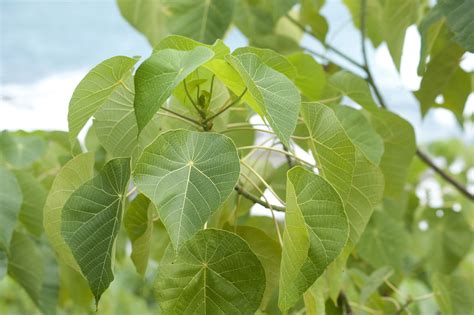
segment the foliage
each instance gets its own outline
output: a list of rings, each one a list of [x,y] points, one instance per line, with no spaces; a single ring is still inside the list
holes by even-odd
[[[416,23],[422,37],[418,73],[423,76],[420,89],[414,92],[423,114],[438,106],[452,111],[462,126],[465,102],[472,92],[472,75],[459,66],[463,55],[474,48],[472,34],[473,0],[441,0],[432,8],[424,0],[344,0],[361,35],[362,62],[356,61],[325,41],[330,22],[320,13],[325,1],[298,0],[175,0],[117,1],[123,17],[149,40],[154,49],[148,58],[116,56],[99,63],[80,81],[69,103],[69,133],[5,131],[0,134],[0,275],[0,313],[82,314],[91,312],[93,299],[100,313],[229,314],[430,314],[472,314],[474,196],[465,187],[472,183],[474,149],[458,140],[438,141],[427,146],[428,153],[417,147],[413,125],[389,110],[367,64],[366,37],[376,48],[385,42],[395,65],[399,69],[406,29]],[[231,27],[236,27],[248,38],[250,46],[231,51],[222,40]],[[333,53],[322,55],[301,46],[303,32]],[[332,60],[336,54],[358,70],[346,69]],[[456,172],[453,176],[437,166],[441,162]],[[92,119],[85,141],[78,136]],[[20,285],[29,297],[12,294]],[[431,184],[441,188],[437,196],[427,189]],[[443,104],[435,101],[442,94]]]

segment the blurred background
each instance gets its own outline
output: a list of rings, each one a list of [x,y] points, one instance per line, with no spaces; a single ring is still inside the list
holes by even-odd
[[[151,48],[145,38],[137,32],[122,18],[114,0],[1,0],[0,125],[0,129],[19,130],[52,129],[67,130],[67,111],[69,100],[76,85],[91,68],[103,60],[116,55],[139,56],[145,57],[150,54]],[[474,130],[471,117],[474,111],[474,98],[472,94],[465,109],[466,124],[463,132],[452,113],[443,109],[433,109],[422,121],[419,112],[418,102],[406,89],[415,90],[419,87],[420,79],[415,72],[419,57],[419,35],[415,26],[408,28],[400,76],[396,71],[385,44],[375,51],[369,50],[371,66],[375,74],[376,81],[382,90],[390,108],[412,122],[416,128],[418,143],[426,143],[436,139],[462,138],[465,143],[474,144]],[[322,12],[330,23],[328,42],[360,61],[359,34],[353,26],[349,13],[341,0],[327,0]],[[246,39],[234,28],[227,36],[226,43],[232,48],[246,45]],[[470,71],[474,70],[474,55],[466,54],[462,63],[464,69]],[[322,47],[308,38],[303,38],[304,45],[326,54]],[[357,72],[352,66],[335,56],[331,57]]]

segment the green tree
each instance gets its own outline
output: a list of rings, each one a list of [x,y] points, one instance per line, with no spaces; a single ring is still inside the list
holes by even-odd
[[[148,39],[154,50],[146,60],[119,55],[103,61],[90,71],[78,85],[69,104],[69,132],[5,132],[0,133],[0,279],[1,312],[20,313],[36,308],[43,314],[91,312],[93,300],[99,312],[141,314],[161,312],[165,314],[389,314],[474,314],[473,193],[467,188],[472,182],[474,148],[455,139],[418,147],[412,125],[391,110],[372,74],[367,46],[387,45],[395,67],[399,70],[406,29],[416,24],[422,37],[418,73],[422,78],[420,89],[414,92],[423,115],[436,106],[452,111],[461,125],[470,120],[462,114],[473,89],[472,76],[459,65],[464,55],[474,51],[474,2],[470,0],[440,0],[432,6],[423,0],[343,0],[362,36],[352,44],[359,47],[363,58],[358,61],[329,43],[326,36],[330,23],[320,12],[325,0],[117,0],[123,17]],[[440,184],[443,206],[435,208],[419,195],[427,178]],[[230,51],[222,39],[233,26],[248,38],[249,46]],[[302,46],[303,34],[326,49],[322,54]],[[432,160],[439,156],[449,165],[461,165],[453,175]],[[35,306],[22,295],[13,296],[8,292],[21,285]],[[83,144],[77,138],[89,120],[93,121]],[[444,102],[435,102],[440,94]]]

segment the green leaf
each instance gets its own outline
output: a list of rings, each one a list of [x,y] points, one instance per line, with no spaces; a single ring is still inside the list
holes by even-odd
[[[257,228],[246,226],[236,226],[236,233],[246,241],[252,251],[253,251],[260,261],[264,269],[266,282],[265,289],[261,303],[261,309],[266,310],[272,296],[278,288],[281,256],[281,247],[279,243],[271,238],[263,231]]]
[[[404,262],[407,256],[410,245],[410,236],[404,227],[402,222],[395,219],[387,215],[380,211],[376,211],[372,216],[372,220],[367,227],[360,240],[356,249],[359,256],[376,269],[385,266],[391,266],[395,271],[399,272],[403,270]]]
[[[286,14],[298,1],[296,0],[272,0],[272,8],[273,8],[272,12],[274,20],[278,20],[278,19]]]
[[[177,35],[170,35],[161,40],[153,49],[154,53],[160,50],[167,49],[172,49],[185,51],[189,51],[194,49],[197,47],[206,47],[214,51],[215,55],[215,58],[223,59],[225,55],[229,54],[230,50],[225,44],[222,40],[218,39],[213,45],[207,45],[189,38]]]
[[[14,231],[8,255],[8,274],[22,286],[43,314],[56,314],[56,306],[58,302],[59,288],[59,276],[55,259],[53,253],[49,248],[45,247],[40,248],[29,236],[23,233]]]
[[[418,27],[421,39],[420,58],[419,63],[417,69],[417,73],[420,77],[424,74],[426,66],[427,57],[431,52],[434,43],[441,29],[444,24],[444,19],[442,19],[442,14],[439,6],[435,6],[424,16],[420,23]]]
[[[419,90],[415,94],[419,101],[422,115],[425,115],[431,107],[435,106],[435,100],[438,95],[442,94],[446,87],[450,84],[452,84],[453,77],[459,67],[459,64],[464,53],[464,50],[458,45],[451,40],[451,35],[446,28],[443,28],[434,45],[429,63],[427,65],[426,71],[422,79]],[[462,116],[465,99],[462,99],[458,105],[454,108],[453,112]]]
[[[414,236],[418,243],[420,241],[419,248],[422,249],[418,252],[425,262],[426,269],[432,272],[450,273],[455,270],[464,257],[468,254],[473,242],[473,232],[471,227],[462,213],[457,213],[448,208],[434,209],[426,208],[418,219],[417,224],[422,221],[427,223],[428,228],[425,232],[414,226],[415,231]],[[442,215],[438,218],[437,212]]]
[[[333,110],[324,104],[304,102],[302,105],[302,117],[309,131],[311,149],[316,160],[318,169],[323,177],[331,183],[338,192],[344,201],[351,190],[352,175],[355,167],[355,148],[337,118]]]
[[[147,267],[150,253],[151,240],[153,231],[153,223],[154,215],[156,211],[155,208],[148,198],[141,194],[139,194],[132,202],[126,212],[124,218],[124,226],[132,243],[132,250],[131,257],[139,274],[144,275]]]
[[[236,2],[234,19],[233,21],[240,31],[248,38],[254,38],[266,34],[271,34],[276,23],[276,22],[273,18],[271,1],[261,0],[241,0]]]
[[[43,209],[47,195],[47,191],[37,180],[32,174],[25,171],[15,171],[14,173],[16,177],[23,196],[23,201],[19,215],[19,219],[29,232],[37,237],[40,237],[43,231]]]
[[[169,49],[161,50],[153,54],[139,66],[135,75],[135,96],[134,105],[138,126],[139,132],[141,132],[166,100],[171,96],[173,90],[191,73],[199,67],[214,57],[214,53],[211,49],[199,46],[189,51],[181,51]]]
[[[377,112],[373,112],[369,115],[369,119],[372,125],[384,141],[384,152],[379,166],[384,174],[385,180],[385,188],[384,195],[396,199],[402,194],[411,162],[416,150],[416,142],[413,127],[407,121],[395,114],[385,110],[381,110]]]
[[[81,81],[76,88],[69,103],[68,121],[69,131],[69,137],[71,144],[75,142],[78,135],[88,120],[105,104],[110,101],[116,103],[120,101],[127,88],[123,83],[131,76],[131,72],[138,59],[121,56],[117,56],[106,60],[94,67]]]
[[[265,117],[283,144],[289,146],[289,140],[296,127],[297,120],[301,101],[299,93],[293,83],[284,75],[268,66],[256,55],[252,53],[242,53],[237,55],[229,55],[227,60],[241,76],[245,84],[248,89],[248,93],[253,97],[261,110],[265,113]]]
[[[329,83],[345,95],[361,106],[368,110],[374,110],[378,108],[377,104],[374,101],[368,84],[365,80],[358,76],[348,71],[343,70],[336,73],[329,78]]]
[[[177,254],[169,247],[159,268],[156,282],[157,298],[164,314],[254,314],[260,304],[265,287],[265,274],[261,263],[244,240],[234,234],[220,230],[208,229],[196,234],[184,244]]]
[[[382,18],[381,24],[379,24],[383,29],[384,40],[386,41],[389,50],[396,67],[400,69],[401,58],[404,44],[406,31],[408,27],[417,21],[419,9],[419,2],[412,0],[386,0],[384,2]]]
[[[287,194],[286,198],[287,204],[285,227],[283,238],[283,249],[280,275],[281,279],[280,283],[279,306],[284,313],[298,301],[302,295],[316,280],[336,257],[340,254],[346,243],[349,232],[349,226],[342,201],[335,189],[323,178],[300,167],[295,167],[288,172]]]
[[[139,190],[147,196],[156,206],[172,241],[173,247],[177,250],[188,239],[201,229],[209,218],[227,198],[233,190],[239,177],[240,165],[236,149],[232,141],[223,135],[212,133],[202,133],[183,130],[174,130],[164,133],[157,137],[155,141],[146,148],[139,160],[134,171],[134,180]]]
[[[292,55],[288,56],[288,59],[293,65],[296,69],[297,73],[296,77],[294,81],[296,85],[304,96],[313,101],[320,99],[323,90],[326,83],[326,76],[323,68],[320,64],[315,61],[313,57],[307,54],[303,53],[297,53]]]
[[[105,165],[97,176],[82,185],[72,193],[64,205],[61,215],[61,232],[83,274],[86,278],[93,293],[97,304],[102,294],[113,280],[112,262],[114,258],[114,243],[121,223],[123,202],[130,176],[130,159],[126,158],[113,159]]]
[[[8,260],[6,252],[1,249],[0,250],[0,281],[3,280],[4,276],[6,275],[7,271]]]
[[[33,135],[20,135],[12,134],[4,130],[0,135],[0,151],[7,162],[16,168],[24,168],[29,166],[43,156],[46,151],[47,145],[43,138]]]
[[[189,37],[193,39],[206,44],[210,44],[218,39],[223,38],[232,21],[235,0],[162,0],[166,7],[167,17],[167,26],[170,33]]]
[[[93,177],[94,167],[94,155],[91,153],[84,153],[78,155],[64,165],[57,175],[48,194],[43,211],[43,219],[45,232],[52,246],[60,260],[64,262],[81,274],[81,269],[77,264],[72,254],[61,233],[61,222],[62,212],[64,205],[73,192]]]
[[[22,203],[23,199],[21,189],[15,175],[5,168],[0,166],[0,224],[0,247],[8,251],[13,231],[15,227]]]
[[[384,40],[383,35],[383,28],[380,26],[384,25],[383,12],[383,3],[379,0],[366,0],[366,30],[367,36],[370,40],[374,47],[378,47]],[[360,29],[360,20],[361,15],[360,10],[361,0],[342,0],[348,8],[351,14],[353,22],[356,27]]]
[[[241,48],[237,48],[232,54],[236,56],[247,54],[254,54],[258,56],[261,62],[279,72],[283,74],[292,81],[296,77],[297,71],[294,65],[285,57],[279,54],[274,51],[269,49],[250,47],[243,47]]]
[[[474,296],[472,288],[472,284],[469,280],[459,276],[435,274],[432,279],[433,287],[436,301],[440,308],[443,315],[472,314],[474,307]]]
[[[117,0],[118,6],[122,15],[131,25],[145,36],[152,46],[156,45],[163,36],[167,33],[166,22],[166,16],[165,7],[162,0],[133,1],[127,0]]]
[[[382,284],[384,284],[384,279],[389,278],[393,271],[390,267],[386,266],[378,269],[373,272],[367,279],[361,289],[360,298],[360,304],[364,305],[370,296],[375,293]]]
[[[317,161],[317,166],[321,175],[333,185],[342,198],[351,228],[349,238],[353,246],[357,242],[372,214],[374,207],[381,202],[384,186],[384,179],[380,169],[366,158],[353,139],[347,135],[346,131],[333,110],[326,105],[315,103],[303,103],[302,116],[310,135],[310,144],[313,155]]]
[[[454,40],[460,44],[466,51],[474,52],[474,40],[472,36],[474,32],[474,26],[472,22],[472,18],[474,15],[474,2],[471,0],[441,0],[439,3],[440,11],[446,16],[447,22],[450,28],[454,33]]]
[[[329,27],[328,23],[325,17],[320,14],[320,10],[324,1],[301,0],[301,6],[300,15],[301,23],[305,25],[309,25],[312,33],[316,35],[316,37],[321,43],[325,43],[327,34]]]
[[[384,150],[384,144],[382,139],[373,128],[366,117],[359,111],[353,108],[346,106],[335,106],[334,110],[338,119],[343,127],[348,136],[357,149],[360,150],[369,161],[376,165],[380,163]]]

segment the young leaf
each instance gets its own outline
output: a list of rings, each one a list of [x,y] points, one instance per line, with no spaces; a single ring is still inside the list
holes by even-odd
[[[79,133],[90,118],[102,106],[109,101],[118,102],[116,92],[118,90],[127,89],[124,85],[125,80],[131,76],[131,71],[138,59],[121,56],[117,56],[106,60],[96,66],[84,77],[76,88],[69,103],[68,121],[69,131],[69,137],[71,144],[75,141]]]
[[[169,247],[160,266],[156,282],[157,299],[162,310],[165,314],[254,314],[260,304],[265,287],[265,274],[262,265],[257,257],[251,250],[245,241],[235,234],[221,230],[207,229],[197,233],[183,245],[176,255],[173,249]]]
[[[137,163],[133,176],[138,189],[148,197],[156,206],[163,222],[170,236],[173,246],[177,250],[188,239],[201,229],[210,216],[227,198],[233,190],[239,177],[240,165],[236,149],[232,141],[223,135],[212,133],[202,133],[183,130],[174,130],[164,133],[157,137],[155,141],[146,148]]]
[[[170,97],[173,90],[191,73],[199,67],[214,57],[214,52],[209,48],[198,46],[192,50],[186,51],[181,51],[169,49],[160,50],[152,55],[140,65],[135,75],[135,96],[134,105],[138,126],[139,132],[141,132],[166,100]]]
[[[130,176],[130,158],[120,158],[109,161],[95,177],[81,186],[71,194],[65,204],[61,214],[61,232],[83,274],[86,278],[93,293],[97,304],[102,294],[113,280],[112,262],[114,258],[114,244],[122,219],[123,202]]]
[[[150,251],[150,244],[153,231],[153,218],[156,211],[155,208],[148,198],[141,194],[139,194],[132,202],[126,212],[124,218],[124,226],[132,243],[132,249],[131,258],[134,263],[138,273],[144,276],[148,263]]]
[[[170,33],[189,37],[200,42],[207,44],[211,44],[216,40],[223,37],[230,25],[232,20],[235,0],[163,0],[163,4],[166,5],[167,13],[167,26]]]
[[[302,295],[317,279],[334,259],[340,254],[346,243],[349,232],[349,226],[342,201],[335,189],[323,178],[300,167],[295,167],[288,172],[287,194],[286,199],[287,205],[280,278],[279,307],[284,313],[298,301]]]
[[[22,192],[15,175],[4,167],[0,166],[0,232],[0,247],[7,251],[9,247],[13,231],[15,227],[22,203],[23,199]]]
[[[76,270],[77,272],[82,273],[61,233],[61,218],[64,205],[73,192],[93,177],[94,165],[94,155],[91,153],[84,153],[78,155],[64,165],[57,175],[48,194],[43,211],[43,219],[45,232],[50,242],[52,247],[61,260],[69,266]]]
[[[227,60],[241,76],[245,84],[248,89],[248,93],[253,97],[258,105],[264,112],[269,123],[283,144],[289,146],[289,141],[290,137],[295,130],[301,102],[300,96],[294,84],[284,75],[267,66],[256,54],[245,52],[235,55],[229,55]]]
[[[416,150],[416,145],[415,134],[412,125],[397,115],[393,113],[383,110],[370,113],[369,120],[374,128],[384,141],[384,152],[379,166],[383,173],[385,178],[385,188],[384,195],[394,198],[399,198],[403,190],[411,162]]]

